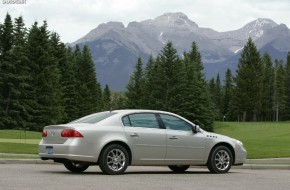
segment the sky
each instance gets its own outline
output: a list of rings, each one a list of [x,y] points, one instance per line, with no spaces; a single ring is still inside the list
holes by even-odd
[[[59,34],[62,42],[67,43],[73,42],[84,36],[91,30],[95,28],[100,24],[112,21],[122,22],[126,27],[129,22],[136,21],[138,22],[149,19],[153,19],[167,12],[182,12],[188,16],[188,18],[196,23],[201,27],[211,28],[219,32],[239,29],[243,26],[252,21],[259,18],[269,18],[279,24],[283,23],[290,27],[290,0],[0,0],[0,23],[3,23],[7,12],[14,18],[23,16],[27,28],[30,28],[33,23],[37,21],[41,26],[44,20],[47,21],[49,30]],[[16,1],[20,2],[20,4],[11,4]]]

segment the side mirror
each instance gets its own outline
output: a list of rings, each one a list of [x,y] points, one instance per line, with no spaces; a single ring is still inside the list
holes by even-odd
[[[194,125],[193,127],[192,125],[192,130],[195,134],[196,133],[200,132],[200,127],[198,125]]]

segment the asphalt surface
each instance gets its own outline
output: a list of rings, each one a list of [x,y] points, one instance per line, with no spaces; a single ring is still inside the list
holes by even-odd
[[[242,166],[234,166],[234,168],[239,169],[273,169],[286,170],[290,170],[290,158],[268,158],[266,159],[247,159],[246,163]],[[14,154],[0,153],[0,164],[54,164],[53,160],[48,160],[44,161],[39,159],[37,155],[25,154]],[[21,156],[21,158],[18,157]],[[2,158],[5,157],[7,158]]]
[[[47,189],[52,190],[56,189],[65,190],[85,189],[126,190],[172,190],[170,189],[189,190],[212,190],[242,190],[246,189],[263,190],[289,190],[290,186],[290,172],[287,170],[259,170],[237,169],[231,169],[229,173],[225,174],[210,174],[207,169],[195,168],[190,168],[185,174],[177,174],[173,173],[166,167],[140,167],[130,166],[124,175],[114,176],[103,175],[97,166],[92,166],[85,172],[81,174],[74,174],[67,171],[62,165],[52,164],[2,164],[0,167],[0,190],[16,190],[21,189],[26,190]]]

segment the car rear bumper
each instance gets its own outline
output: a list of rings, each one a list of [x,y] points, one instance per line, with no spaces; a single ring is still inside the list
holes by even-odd
[[[63,144],[49,144],[42,140],[39,144],[38,148],[39,156],[42,160],[49,160],[49,159],[53,160],[57,162],[61,162],[61,160],[67,160],[84,162],[88,162],[97,163],[98,159],[99,151],[98,147],[93,146],[89,146],[89,145],[84,143],[77,139],[69,139],[68,141]],[[95,148],[90,148],[93,147]],[[50,149],[49,151],[47,150]]]

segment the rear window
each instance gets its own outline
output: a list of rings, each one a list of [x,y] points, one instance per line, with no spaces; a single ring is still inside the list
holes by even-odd
[[[92,124],[97,123],[117,113],[107,112],[100,112],[98,113],[92,114],[81,118],[73,121],[69,123],[90,123]]]

